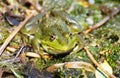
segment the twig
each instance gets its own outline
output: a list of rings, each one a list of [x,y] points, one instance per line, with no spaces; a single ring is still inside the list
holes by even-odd
[[[72,68],[78,69],[76,68],[85,69],[87,71],[91,72],[95,72],[95,68],[89,63],[81,61],[76,61],[74,62],[68,62],[55,64],[50,66],[46,69],[48,72],[52,72],[57,69],[61,67]]]
[[[104,70],[97,62],[92,55],[87,48],[88,47],[84,47],[85,50],[88,56],[93,63],[106,74],[110,77],[108,78],[118,78],[116,77],[108,72],[109,71]]]
[[[17,53],[15,57],[16,58],[20,55],[24,47],[25,46],[21,46],[21,47]]]
[[[13,63],[21,61],[21,58],[11,58],[13,59],[3,60],[5,61],[0,61],[0,64],[9,63]]]
[[[6,47],[9,43],[19,31],[26,23],[33,15],[32,13],[31,15],[27,17],[24,21],[19,24],[19,26],[14,29],[14,30],[8,37],[5,41],[0,48],[0,56],[1,56]]]
[[[118,5],[118,6],[113,8],[112,12],[102,20],[96,24],[92,26],[92,27],[85,31],[86,34],[100,27],[104,24],[112,17],[118,13],[119,13],[120,9],[120,5]]]

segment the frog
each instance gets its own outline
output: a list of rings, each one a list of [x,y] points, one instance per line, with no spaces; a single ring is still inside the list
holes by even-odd
[[[83,48],[84,44],[84,40],[81,34],[83,30],[82,26],[76,21],[78,20],[76,20],[67,13],[65,12],[58,11],[54,11],[49,14],[49,17],[46,17],[46,13],[44,12],[41,13],[37,15],[30,19],[23,29],[20,31],[24,34],[28,36],[31,41],[32,46],[35,52],[40,53],[40,54],[45,52],[52,55],[60,55],[69,53],[73,52],[77,52]]]

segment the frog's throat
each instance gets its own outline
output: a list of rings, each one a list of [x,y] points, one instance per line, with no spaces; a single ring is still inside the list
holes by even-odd
[[[77,45],[76,43],[75,46],[71,48],[66,51],[58,51],[54,52],[49,50],[49,51],[46,52],[49,53],[51,55],[55,56],[67,54],[71,53]]]

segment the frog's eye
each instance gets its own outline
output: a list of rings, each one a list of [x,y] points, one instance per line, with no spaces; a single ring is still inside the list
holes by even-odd
[[[56,35],[52,34],[51,36],[50,34],[50,40],[53,41],[56,39]]]
[[[69,37],[73,36],[72,35],[72,33],[68,33]]]

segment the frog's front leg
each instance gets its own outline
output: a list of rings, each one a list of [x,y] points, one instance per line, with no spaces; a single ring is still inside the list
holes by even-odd
[[[75,48],[74,47],[73,52],[77,52],[82,49],[85,45],[85,42],[82,36],[81,38],[81,35],[77,34],[75,35],[77,44]]]
[[[33,38],[35,39],[32,39],[32,45],[34,52],[38,53],[41,57],[42,57],[44,53],[43,52],[42,47],[41,47],[38,39],[37,38]]]

